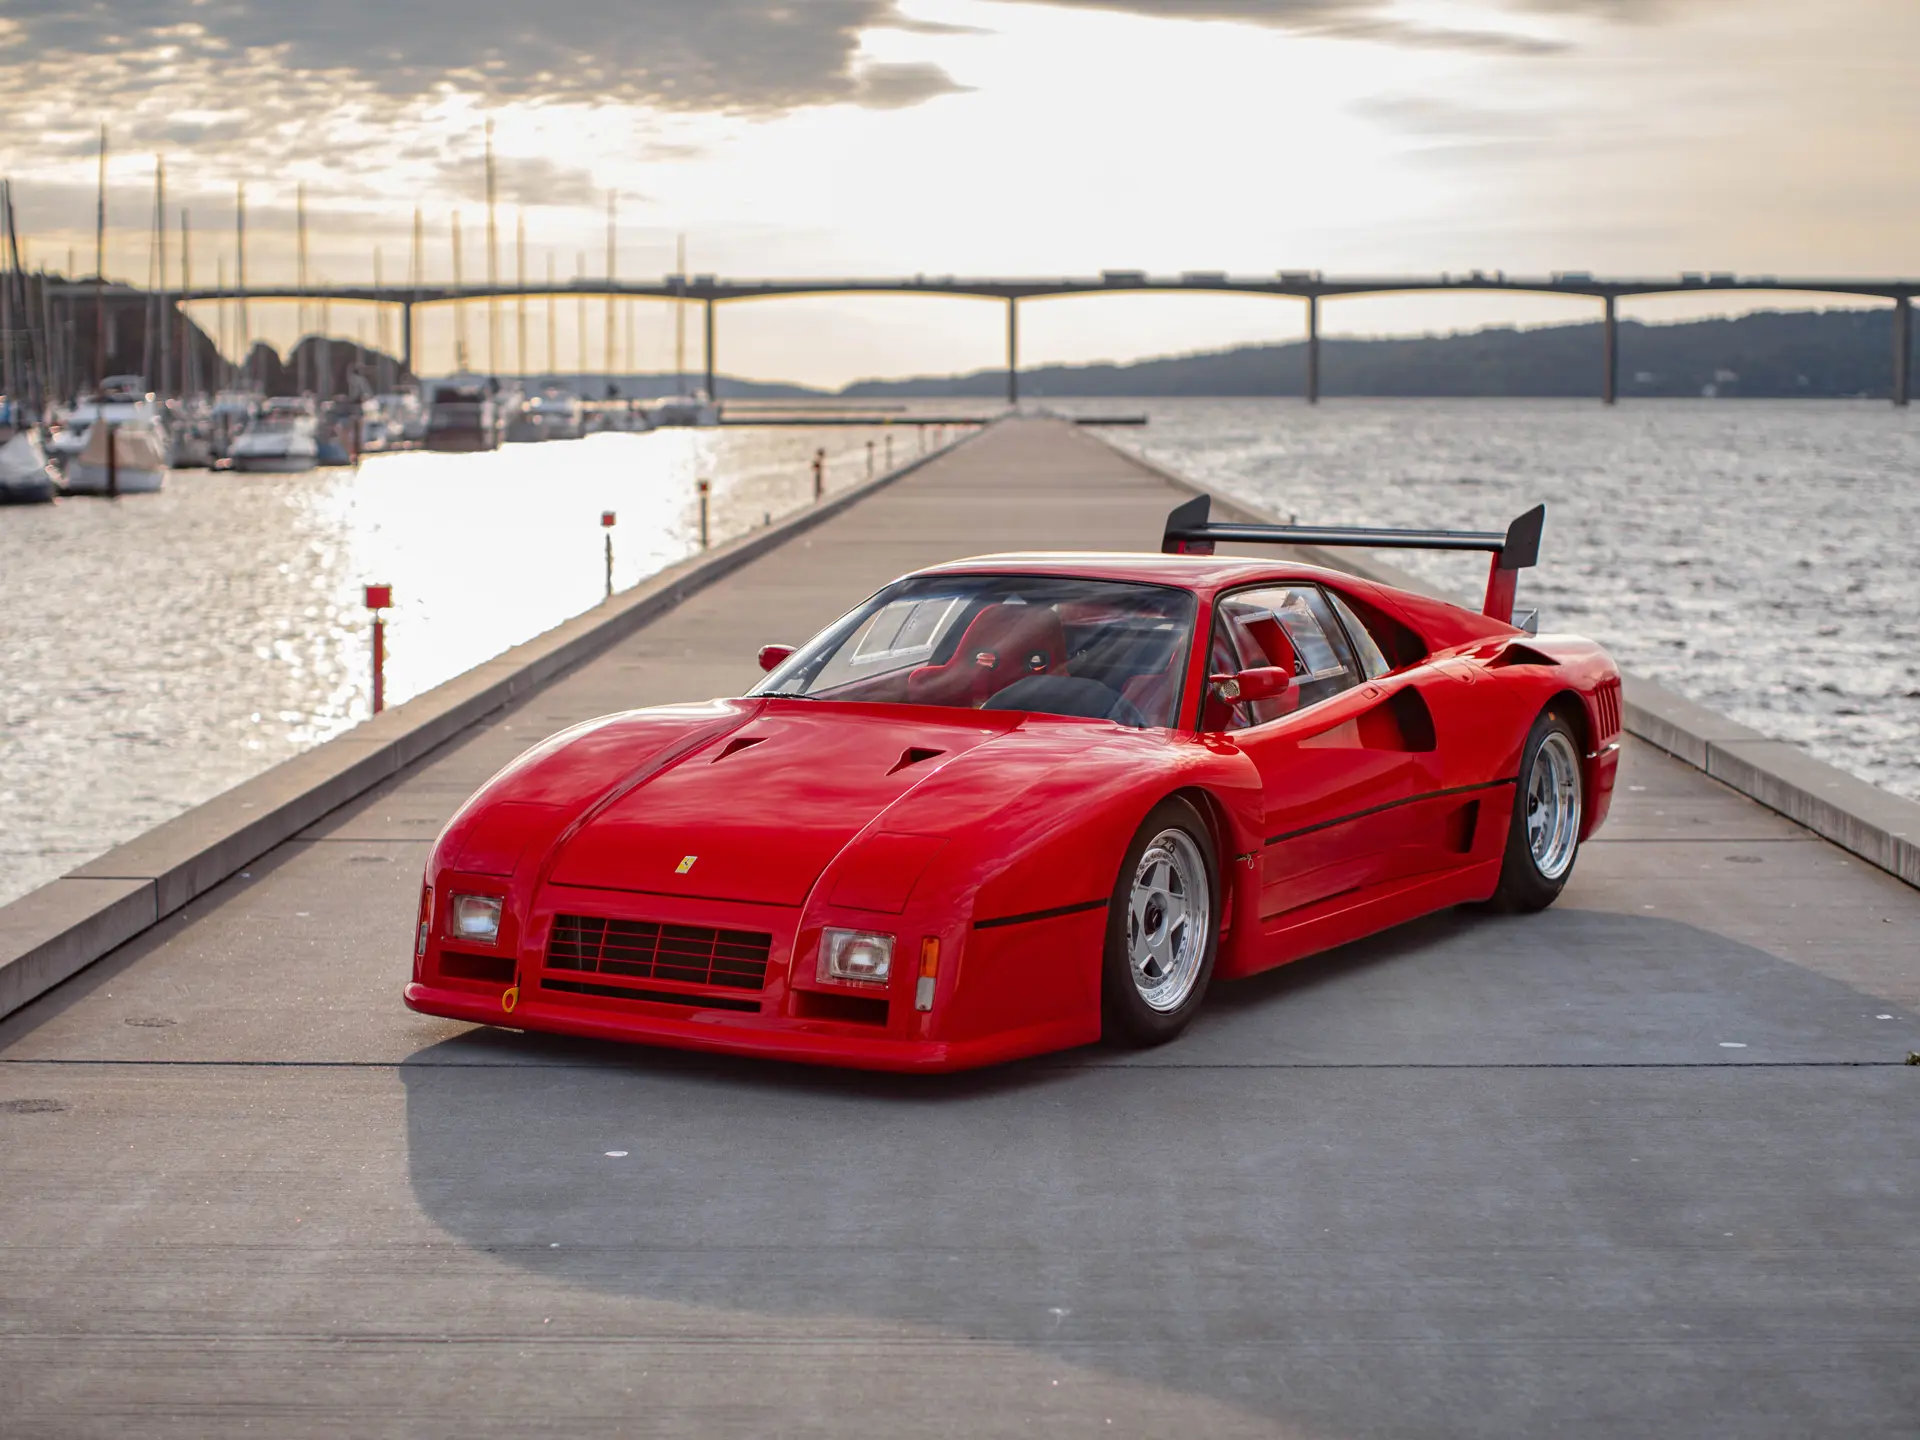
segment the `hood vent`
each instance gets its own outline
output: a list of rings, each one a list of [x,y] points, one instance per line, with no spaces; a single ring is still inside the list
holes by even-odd
[[[902,753],[898,761],[887,773],[893,774],[917,764],[933,759],[945,753],[945,750],[919,747],[908,747]]]
[[[717,763],[762,742],[767,737],[761,736],[737,737],[731,739],[711,763]]]

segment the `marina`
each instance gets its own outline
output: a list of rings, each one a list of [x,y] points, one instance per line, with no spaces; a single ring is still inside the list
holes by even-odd
[[[479,1029],[411,1014],[398,1005],[428,840],[471,789],[541,735],[614,709],[739,691],[757,676],[756,646],[800,639],[891,576],[957,555],[1023,548],[1139,548],[1187,491],[1071,426],[1008,420],[853,502],[685,565],[495,667],[403,706],[0,914],[16,945],[94,908],[128,943],[0,1024],[0,1115],[17,1159],[0,1176],[16,1257],[4,1273],[8,1309],[35,1322],[0,1338],[21,1425],[90,1430],[135,1408],[155,1434],[227,1429],[270,1409],[277,1434],[358,1428],[619,1430],[637,1409],[663,1434],[778,1430],[800,1401],[824,1432],[895,1436],[907,1415],[966,1414],[968,1431],[1015,1432],[1036,1408],[1111,1433],[1525,1435],[1574,1396],[1597,1396],[1614,1432],[1776,1437],[1897,1430],[1913,1410],[1912,1195],[1914,1091],[1902,1056],[1920,1046],[1920,905],[1915,890],[1636,737],[1627,742],[1613,815],[1553,911],[1532,918],[1445,914],[1225,989],[1174,1050],[1089,1049],[946,1081],[852,1076]]]

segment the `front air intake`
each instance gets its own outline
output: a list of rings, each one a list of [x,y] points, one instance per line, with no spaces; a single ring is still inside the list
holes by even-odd
[[[772,937],[767,933],[560,914],[555,920],[545,960],[549,971],[569,971],[757,991],[764,985]]]

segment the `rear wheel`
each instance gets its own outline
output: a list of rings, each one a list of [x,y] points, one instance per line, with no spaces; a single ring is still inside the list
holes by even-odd
[[[1201,1006],[1211,976],[1217,948],[1219,893],[1217,854],[1208,827],[1191,803],[1170,797],[1149,814],[1126,851],[1110,904],[1103,972],[1103,1034],[1110,1041],[1139,1047],[1165,1043],[1183,1031]]]
[[[1583,813],[1583,782],[1578,743],[1571,725],[1557,713],[1547,710],[1536,719],[1523,748],[1512,816],[1500,879],[1491,903],[1497,909],[1522,913],[1542,910],[1556,899],[1570,877],[1578,851]]]

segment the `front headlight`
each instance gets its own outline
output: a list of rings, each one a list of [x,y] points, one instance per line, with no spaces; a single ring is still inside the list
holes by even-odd
[[[884,985],[889,977],[895,938],[889,934],[830,928],[822,932],[816,979],[824,982]]]
[[[465,894],[452,894],[449,903],[451,933],[455,938],[488,944],[497,942],[503,906],[502,897]]]

